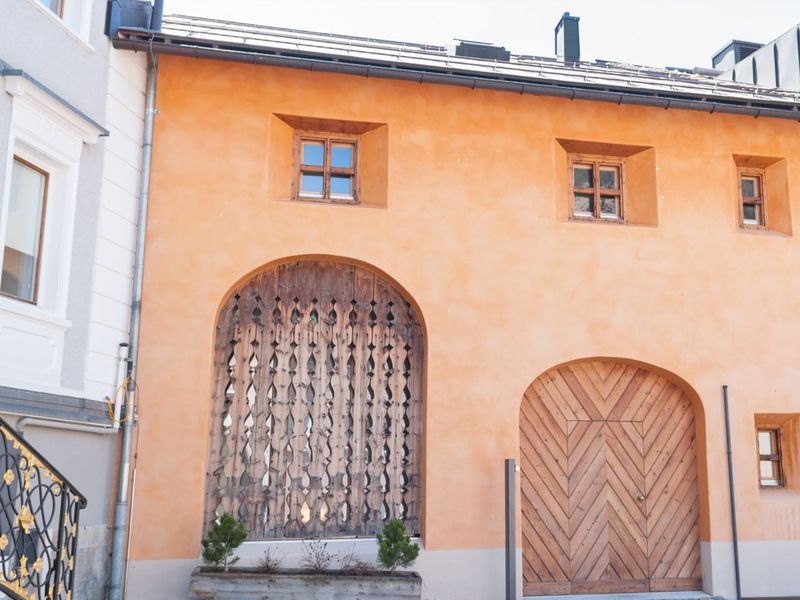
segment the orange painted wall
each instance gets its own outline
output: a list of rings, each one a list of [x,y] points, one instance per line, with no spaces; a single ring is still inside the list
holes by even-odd
[[[790,183],[800,176],[800,127],[796,122],[559,99],[163,56],[161,66],[147,249],[139,383],[141,407],[132,548],[132,559],[187,558],[199,556],[207,454],[214,326],[219,304],[239,278],[285,257],[317,254],[347,257],[372,264],[399,282],[419,304],[427,326],[425,545],[430,549],[502,547],[503,539],[503,459],[518,455],[518,415],[522,393],[539,374],[558,363],[591,356],[623,357],[653,364],[682,378],[698,393],[705,415],[710,497],[705,539],[730,540],[721,384],[730,385],[741,539],[800,539],[800,493],[758,493],[752,413],[800,412],[797,384],[800,379],[800,245],[796,236],[738,231],[734,154],[786,157]],[[388,123],[389,189],[387,209],[268,200],[272,113]],[[655,147],[658,193],[658,227],[579,223],[557,218],[556,137]],[[797,220],[800,198],[797,184],[790,189],[791,208]]]

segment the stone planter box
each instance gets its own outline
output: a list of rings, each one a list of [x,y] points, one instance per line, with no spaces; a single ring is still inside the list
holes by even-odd
[[[298,569],[285,569],[269,574],[261,573],[252,568],[233,568],[227,573],[218,568],[198,567],[192,574],[190,582],[190,599],[195,600],[306,600],[312,598],[316,600],[365,600],[378,599],[393,600],[410,599],[419,600],[421,596],[421,579],[417,573],[377,571],[373,573],[357,575],[345,574],[340,571],[328,571],[316,573]]]

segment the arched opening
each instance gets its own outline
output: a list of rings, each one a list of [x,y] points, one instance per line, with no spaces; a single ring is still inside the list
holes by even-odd
[[[525,595],[640,592],[702,589],[700,550],[701,516],[700,494],[706,490],[700,483],[697,456],[697,426],[702,427],[702,410],[696,410],[697,396],[681,379],[650,365],[618,359],[598,358],[571,362],[551,369],[539,376],[524,393],[520,411],[520,441],[523,571]]]
[[[246,524],[251,539],[372,535],[381,531],[386,520],[400,517],[412,534],[420,534],[424,331],[411,300],[386,277],[364,266],[314,258],[277,264],[240,282],[221,307],[216,328],[215,371],[206,508],[206,527],[221,513],[230,512]]]

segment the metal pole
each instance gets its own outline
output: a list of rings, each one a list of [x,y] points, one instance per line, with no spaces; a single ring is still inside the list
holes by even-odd
[[[738,537],[734,483],[731,435],[728,394],[728,385],[722,385],[723,395],[726,433],[727,455],[729,482],[729,487],[731,510],[734,563],[736,585],[736,596],[737,600],[741,600],[741,581],[739,557],[738,546]]]
[[[125,410],[126,419],[123,425],[112,542],[112,551],[109,581],[108,600],[122,600],[124,587],[126,555],[126,542],[128,534],[128,519],[129,485],[132,456],[133,435],[136,417],[137,367],[143,279],[145,237],[146,231],[153,138],[154,118],[156,114],[155,101],[158,66],[157,55],[150,52],[148,60],[148,68],[145,107],[145,115],[139,197],[136,248],[135,252],[129,335],[128,373],[127,378],[128,401]]]
[[[516,547],[516,464],[514,459],[505,459],[505,563],[506,585],[506,600],[517,600]]]

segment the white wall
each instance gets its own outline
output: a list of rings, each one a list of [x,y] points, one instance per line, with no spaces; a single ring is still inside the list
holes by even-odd
[[[0,387],[0,413],[87,496],[88,505],[80,520],[75,598],[97,600],[104,598],[108,567],[111,511],[114,493],[117,435],[60,431],[49,421],[21,420],[21,414],[54,419],[103,421],[106,425],[104,396],[112,395],[118,382],[118,346],[127,339],[143,121],[146,56],[113,49],[104,32],[106,0],[67,0],[63,21],[35,0],[0,0],[0,60],[46,87],[48,93],[18,77],[0,77],[0,231],[13,154],[24,148],[53,173],[44,239],[47,254],[47,289],[39,306],[0,297]],[[98,137],[92,121],[109,131],[109,137]],[[17,86],[13,94],[5,89],[8,81]]]
[[[89,327],[84,387],[85,395],[91,399],[100,399],[113,393],[117,380],[119,344],[127,342],[135,240],[143,126],[144,92],[146,80],[146,59],[143,54],[111,49],[109,57],[109,74],[105,124],[111,134],[104,143],[104,159],[96,242],[93,266],[93,284],[91,289]]]
[[[114,50],[104,32],[106,0],[70,0],[62,20],[35,0],[4,0],[0,22],[0,59],[13,68],[22,70],[111,133],[91,146],[75,137],[68,163],[60,158],[69,189],[54,179],[51,191],[44,237],[46,247],[61,238],[63,246],[52,250],[63,264],[57,265],[55,259],[43,261],[43,266],[58,277],[58,291],[45,296],[47,301],[34,307],[9,298],[0,298],[0,386],[88,399],[100,410],[119,382],[119,345],[127,341],[144,107],[146,57],[139,53]],[[0,135],[10,125],[10,134],[0,136],[0,201],[9,184],[8,167],[17,147],[15,124],[24,108],[21,101],[0,90]],[[48,213],[62,205],[71,209],[62,216]],[[42,143],[43,157],[52,151]]]

